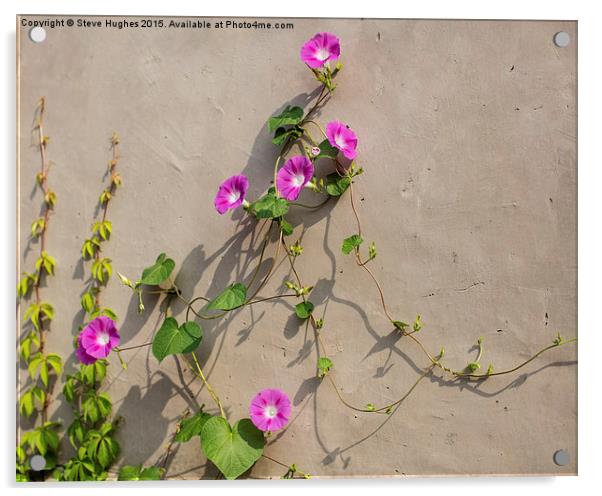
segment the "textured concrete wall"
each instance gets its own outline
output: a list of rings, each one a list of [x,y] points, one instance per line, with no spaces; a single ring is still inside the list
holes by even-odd
[[[109,156],[109,137],[116,130],[122,138],[121,172],[125,184],[109,207],[115,233],[105,249],[118,271],[134,277],[163,250],[178,262],[178,282],[186,294],[214,296],[230,282],[248,279],[258,255],[259,240],[240,212],[220,217],[211,206],[218,182],[240,171],[251,177],[250,197],[257,197],[269,182],[276,153],[266,129],[266,119],[288,104],[306,105],[318,86],[297,56],[303,42],[318,31],[329,30],[341,37],[344,66],[337,91],[318,119],[324,123],[335,117],[350,124],[359,136],[359,161],[366,171],[356,185],[367,240],[376,240],[379,252],[373,268],[381,280],[393,314],[407,320],[420,313],[426,325],[420,337],[433,353],[445,344],[448,362],[459,368],[474,356],[473,342],[482,334],[486,345],[485,360],[500,369],[514,365],[552,341],[558,329],[566,336],[576,335],[576,22],[539,22],[344,20],[294,20],[294,30],[53,29],[43,44],[33,44],[19,26],[20,47],[20,235],[19,255],[23,270],[33,264],[37,247],[29,251],[29,225],[38,214],[41,198],[31,194],[39,159],[30,137],[37,98],[46,96],[51,183],[59,198],[48,234],[48,251],[58,259],[58,271],[43,294],[57,308],[48,347],[69,357],[67,371],[75,366],[70,344],[81,319],[78,300],[90,267],[83,268],[78,250],[89,233]],[[262,387],[280,387],[294,399],[293,421],[265,453],[320,476],[467,474],[556,474],[577,472],[577,374],[575,346],[552,351],[516,374],[474,385],[429,378],[390,417],[356,414],[342,406],[328,382],[316,387],[313,333],[295,320],[290,300],[254,305],[224,320],[205,323],[200,356],[232,419],[247,415],[249,399]],[[299,210],[290,215],[306,250],[297,264],[307,284],[313,283],[317,315],[325,318],[324,340],[335,366],[333,375],[349,402],[382,404],[400,397],[427,363],[413,343],[396,337],[381,312],[378,296],[366,274],[340,253],[341,240],[356,231],[347,197],[315,213]],[[160,457],[183,409],[212,401],[184,365],[171,358],[159,366],[147,347],[127,354],[127,372],[113,356],[107,385],[117,413],[126,419],[117,436],[124,449],[120,463],[154,463]],[[124,346],[150,341],[162,318],[156,300],[146,298],[147,313],[139,317],[131,293],[113,278],[102,298],[119,314]],[[179,446],[168,471],[171,478],[214,477],[196,442]],[[281,467],[261,459],[251,473],[258,477],[281,475]],[[287,274],[283,264],[262,294],[268,296],[278,291]],[[54,404],[54,418],[69,423],[69,406],[59,396]],[[551,42],[555,31],[569,32],[573,44],[561,50]],[[571,464],[558,468],[551,458],[560,447],[571,453]],[[182,319],[182,306],[173,310]]]

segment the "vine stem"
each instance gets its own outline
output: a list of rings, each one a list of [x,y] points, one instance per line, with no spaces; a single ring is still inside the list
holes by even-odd
[[[435,365],[433,363],[419,378],[405,394],[398,400],[388,405],[373,410],[369,409],[356,407],[345,400],[332,376],[328,374],[326,376],[342,404],[354,411],[369,413],[375,413],[385,412],[405,400],[410,395],[420,382],[425,377],[431,372]],[[325,345],[313,314],[310,314],[310,320],[317,340],[319,353],[321,346],[322,352],[320,355],[327,355]],[[299,286],[304,287],[298,272],[294,266],[294,262],[290,256],[288,248],[285,243],[285,249],[287,253],[290,266]],[[302,301],[306,301],[304,295]]]
[[[391,408],[392,408],[403,402],[414,390],[424,378],[428,376],[436,365],[431,364],[419,377],[402,397],[389,405],[373,409],[369,409],[357,407],[351,404],[344,399],[335,382],[330,375],[326,376],[333,387],[340,401],[346,406],[352,410],[365,413],[379,413],[388,414]]]
[[[105,200],[102,206],[102,211],[101,222],[105,222],[108,211],[108,207],[116,188],[116,184],[114,180],[115,176],[115,170],[120,157],[119,152],[119,139],[116,133],[113,133],[111,140],[112,158],[109,164],[109,170],[111,177],[110,185],[108,191],[109,195]],[[95,299],[95,305],[98,309],[100,305],[100,283],[96,281],[95,286],[96,290],[94,295]],[[94,261],[99,261],[101,254],[101,249],[99,245],[94,254]]]
[[[43,216],[44,222],[43,228],[40,233],[40,258],[45,251],[46,233],[50,217],[51,207],[47,201],[47,197],[49,190],[47,178],[49,169],[49,166],[47,162],[46,151],[47,138],[44,133],[45,97],[41,97],[39,105],[39,113],[37,125],[41,167],[39,175],[39,183],[44,195],[44,212]],[[44,325],[45,319],[39,318],[39,333],[40,341],[39,352],[42,357],[44,355],[46,340],[46,330]],[[42,267],[39,268],[34,285],[35,302],[39,306],[41,302],[40,289],[42,273]],[[51,391],[48,391],[43,402],[41,414],[43,424],[47,421],[49,406],[51,402]]]
[[[485,379],[494,376],[498,376],[508,374],[516,371],[528,364],[544,353],[559,346],[577,341],[577,337],[557,342],[545,347],[523,362],[516,366],[509,369],[498,372],[479,374],[456,371],[443,365],[440,358],[435,359],[418,338],[413,335],[416,332],[410,332],[402,330],[402,335],[408,337],[415,342],[430,361],[434,367],[438,367],[443,371],[451,374],[456,378],[462,378]],[[370,275],[379,293],[383,310],[388,320],[394,325],[394,320],[391,315],[386,304],[385,294],[377,278],[366,265],[367,261],[362,261],[358,246],[355,250],[356,263]],[[361,221],[355,205],[353,193],[353,183],[351,182],[349,186],[351,206],[355,217],[359,233],[361,236]],[[477,362],[481,357],[483,349],[481,344],[479,344],[479,353]]]
[[[175,428],[174,432],[171,437],[171,438],[166,446],[164,454],[160,463],[159,463],[163,469],[163,474],[161,475],[165,478],[167,474],[168,462],[172,452],[176,437],[181,427],[182,422],[188,417],[190,413],[190,409],[187,407],[180,416]]]
[[[214,402],[215,402],[219,409],[221,417],[227,420],[226,416],[223,409],[221,402],[219,398],[211,386],[206,379],[195,353],[193,351],[191,354],[197,370],[198,374],[208,391]]]
[[[263,454],[261,456],[266,459],[271,461],[272,462],[285,468],[294,475],[296,473],[298,473],[301,477],[306,478],[310,478],[310,474],[301,471],[295,468],[294,469],[292,465],[288,465],[278,460],[277,460],[270,456]]]

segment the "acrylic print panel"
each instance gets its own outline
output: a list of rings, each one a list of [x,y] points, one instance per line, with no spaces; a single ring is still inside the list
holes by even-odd
[[[576,176],[576,75],[577,29],[576,22],[317,19],[124,18],[22,16],[18,18],[19,273],[20,277],[17,477],[21,480],[156,479],[401,476],[577,473]]]

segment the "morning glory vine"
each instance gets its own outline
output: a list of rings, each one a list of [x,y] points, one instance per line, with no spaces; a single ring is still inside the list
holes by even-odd
[[[278,115],[270,117],[267,124],[268,131],[273,134],[272,143],[281,148],[274,164],[273,182],[261,197],[252,201],[247,198],[251,179],[241,174],[231,176],[220,184],[213,203],[219,215],[241,207],[257,226],[259,236],[263,236],[259,259],[248,284],[236,280],[214,298],[184,295],[171,276],[176,263],[164,253],[160,254],[153,265],[147,266],[135,282],[120,274],[121,282],[131,288],[138,299],[139,311],[144,311],[144,293],[161,293],[169,300],[178,299],[186,305],[185,319],[180,321],[168,314],[151,342],[120,349],[124,351],[142,346],[152,346],[152,353],[159,362],[172,355],[183,358],[201,381],[216,407],[214,413],[203,408],[181,421],[176,438],[177,442],[200,441],[200,449],[227,479],[234,479],[244,474],[262,457],[286,469],[285,477],[310,477],[293,464],[283,463],[268,454],[271,433],[286,428],[293,411],[287,392],[268,386],[249,399],[249,418],[229,420],[217,391],[211,387],[195,352],[202,345],[203,331],[199,321],[218,319],[244,307],[282,298],[296,298],[295,315],[312,326],[318,355],[316,366],[317,377],[330,383],[342,405],[357,412],[389,415],[413,392],[421,381],[438,368],[444,373],[444,380],[486,380],[494,376],[513,373],[553,348],[575,342],[575,338],[565,339],[559,334],[553,342],[516,366],[496,371],[491,363],[484,372],[479,372],[484,352],[482,337],[477,339],[478,355],[463,368],[457,369],[446,364],[444,346],[437,354],[428,350],[416,335],[425,328],[420,316],[407,323],[394,317],[389,310],[385,293],[370,265],[377,256],[377,247],[373,240],[365,250],[361,221],[356,207],[354,186],[365,170],[357,163],[359,139],[354,130],[344,122],[333,120],[324,127],[315,118],[317,111],[330,100],[336,89],[335,79],[342,69],[340,41],[333,33],[318,33],[301,47],[300,57],[320,84],[320,91],[309,110],[289,105]],[[398,400],[385,405],[376,405],[368,401],[356,405],[344,397],[335,380],[337,369],[329,355],[323,333],[329,322],[314,316],[315,305],[310,299],[313,286],[302,279],[297,260],[302,259],[303,247],[299,240],[288,242],[296,230],[286,217],[291,208],[319,209],[330,201],[338,201],[347,196],[356,224],[347,238],[341,240],[341,252],[344,257],[353,254],[357,266],[368,274],[375,286],[387,324],[418,346],[428,360],[416,380]],[[264,297],[259,295],[282,261],[289,264],[291,279],[284,282],[285,293]],[[296,202],[303,188],[313,191],[320,200],[313,206]],[[331,161],[335,171],[321,179],[315,175],[319,160]],[[267,252],[273,247],[272,261],[266,275],[259,279],[259,270]],[[299,147],[299,153],[291,155],[294,146]]]

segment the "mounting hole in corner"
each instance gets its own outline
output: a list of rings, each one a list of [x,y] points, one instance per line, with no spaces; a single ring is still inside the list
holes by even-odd
[[[34,26],[29,32],[29,36],[32,41],[36,43],[40,43],[44,41],[46,38],[46,30],[42,27],[38,26]]]
[[[46,466],[46,461],[44,457],[40,455],[34,455],[30,460],[30,466],[33,471],[42,471]]]
[[[554,43],[557,47],[564,48],[568,46],[570,42],[570,36],[567,32],[561,31],[555,34],[553,38]]]
[[[559,449],[561,450],[556,451],[553,456],[554,461],[557,465],[562,466],[568,465],[570,461],[570,457],[568,451],[564,449]]]

